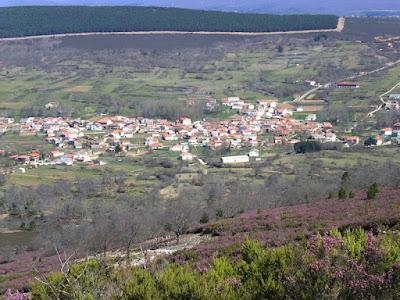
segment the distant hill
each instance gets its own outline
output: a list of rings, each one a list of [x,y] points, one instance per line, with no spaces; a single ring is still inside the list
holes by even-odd
[[[107,32],[154,31],[180,31],[189,32],[196,31],[219,32],[256,32],[289,31],[321,29],[334,29],[337,25],[338,17],[333,15],[277,15],[236,13],[169,8],[108,6],[104,7],[76,6],[30,6],[28,7],[18,7],[0,8],[0,37],[14,37],[69,33]]]
[[[320,0],[288,0],[284,1],[278,0],[203,0],[199,1],[187,0],[2,0],[0,6],[29,5],[131,5],[154,6],[176,7],[197,9],[248,12],[287,14],[301,14],[305,13],[316,14],[357,15],[365,15],[371,12],[393,11],[400,16],[400,1],[396,0]]]

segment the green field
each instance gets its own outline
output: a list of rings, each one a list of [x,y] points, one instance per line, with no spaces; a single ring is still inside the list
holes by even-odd
[[[334,46],[327,44],[308,45],[300,40],[292,46],[286,46],[284,41],[277,43],[283,45],[283,52],[277,51],[276,44],[265,43],[260,45],[251,41],[230,50],[232,45],[219,57],[187,61],[190,67],[184,64],[187,58],[182,58],[182,62],[177,61],[175,66],[170,66],[171,60],[167,53],[157,53],[153,59],[160,59],[157,64],[149,62],[149,66],[135,65],[135,60],[126,66],[115,65],[111,68],[100,57],[96,60],[79,60],[71,57],[59,60],[50,66],[30,68],[20,68],[2,69],[0,85],[0,112],[12,116],[45,115],[53,115],[58,112],[74,116],[89,117],[100,112],[118,113],[128,115],[135,113],[135,105],[141,101],[172,101],[179,102],[188,98],[201,99],[212,97],[219,99],[226,96],[238,96],[248,101],[254,101],[261,98],[277,98],[283,101],[290,101],[307,89],[302,82],[307,79],[315,79],[323,81],[338,80],[345,74],[352,74],[366,68],[360,61],[368,46],[345,41],[337,41]],[[364,97],[371,98],[386,85],[381,83],[381,78],[372,78],[352,98],[351,104],[364,104]],[[347,101],[348,94],[343,95],[335,91],[332,97],[336,100]],[[50,111],[45,109],[45,105],[50,102],[58,103],[58,108]],[[332,65],[336,72],[330,73],[323,71]],[[202,55],[196,50],[186,49],[194,55]],[[390,85],[393,76],[384,80]],[[142,60],[151,54],[143,53]],[[120,54],[126,57],[129,52]],[[375,59],[381,59],[378,53]],[[63,51],[59,49],[61,58]]]

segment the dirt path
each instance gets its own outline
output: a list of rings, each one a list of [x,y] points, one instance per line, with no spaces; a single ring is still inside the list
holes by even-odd
[[[297,103],[298,103],[302,101],[310,95],[320,89],[323,86],[320,86],[316,87],[308,91],[302,95],[298,97],[293,101]]]
[[[356,75],[351,76],[344,79],[345,80],[351,80],[369,75],[385,70],[391,68],[400,63],[400,60],[396,60],[398,61],[390,62],[388,63],[384,65],[384,66],[374,70],[367,72],[362,72]]]
[[[398,87],[400,87],[400,82],[398,82],[398,83],[391,88],[391,89],[384,93],[379,96],[381,103],[377,108],[370,112],[369,112],[367,116],[370,117],[371,117],[377,112],[381,110],[386,103],[384,99],[385,96],[389,94]]]
[[[142,266],[158,258],[167,256],[179,251],[193,248],[194,247],[203,242],[212,240],[213,238],[207,235],[191,234],[186,234],[180,237],[180,244],[176,244],[175,239],[171,238],[171,242],[165,245],[159,246],[154,249],[143,252],[138,249],[131,252],[130,257],[131,257],[130,264],[132,266]],[[112,251],[107,253],[107,258],[117,258],[122,259],[122,262],[125,263],[126,254],[125,250],[121,250],[117,251]],[[102,258],[102,253],[97,256],[93,256],[78,260],[78,262],[88,260],[86,259],[91,259]]]
[[[344,78],[343,80],[352,80],[370,75],[389,69],[399,64],[400,64],[400,60],[395,61],[387,63],[383,66],[379,68],[370,71],[364,72]],[[316,87],[306,92],[300,96],[295,99],[294,102],[298,103],[302,101],[308,97],[308,96],[322,88],[326,88],[336,83],[327,83],[327,84]],[[385,103],[383,97],[393,91],[396,87],[400,85],[400,82],[397,84],[391,89],[383,94],[379,96],[380,100],[382,103],[380,106],[367,114],[369,117],[374,115],[375,113],[381,109]]]
[[[307,30],[296,31],[276,32],[216,32],[200,31],[196,32],[180,31],[147,31],[125,32],[100,32],[78,33],[52,34],[54,35],[42,35],[21,37],[7,38],[0,38],[0,42],[5,41],[10,41],[29,40],[36,39],[53,38],[57,38],[79,36],[106,35],[158,35],[162,34],[173,35],[226,35],[249,36],[279,35],[303,34],[314,33],[343,32],[345,26],[345,17],[339,17],[337,27],[334,29]]]

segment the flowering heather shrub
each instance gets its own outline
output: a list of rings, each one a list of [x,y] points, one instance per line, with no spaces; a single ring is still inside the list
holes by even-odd
[[[186,264],[172,263],[162,267],[145,269],[138,267],[134,267],[128,270],[120,270],[92,261],[75,266],[66,274],[54,274],[49,276],[46,284],[35,283],[32,287],[33,299],[97,299],[100,295],[115,299],[397,299],[400,292],[400,234],[391,232],[378,235],[360,229],[349,231],[342,233],[336,230],[324,235],[314,235],[304,242],[293,243],[278,247],[266,247],[262,243],[246,238],[238,247],[240,253],[230,251],[207,263],[192,257]],[[9,299],[26,299],[24,298],[5,298]]]
[[[8,288],[4,296],[5,298],[5,300],[29,300],[31,299],[30,295],[25,294],[18,291],[15,291],[15,292]]]

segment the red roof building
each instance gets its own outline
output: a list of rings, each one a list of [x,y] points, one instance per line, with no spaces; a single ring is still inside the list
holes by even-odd
[[[343,81],[345,82],[337,82],[336,85],[337,88],[358,88],[360,87],[358,83],[354,82],[347,82]]]

